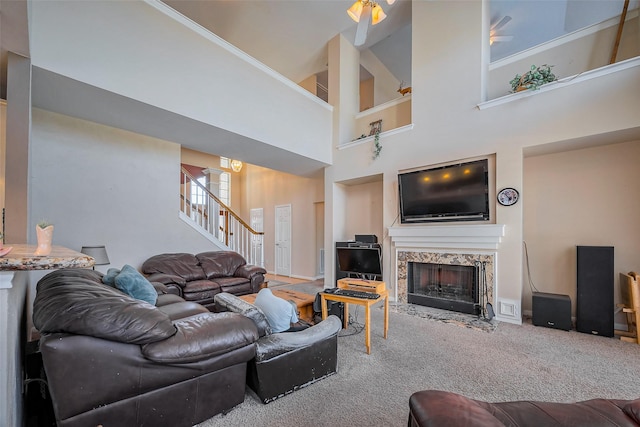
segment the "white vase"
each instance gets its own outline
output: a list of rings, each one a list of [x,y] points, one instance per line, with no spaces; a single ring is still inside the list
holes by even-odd
[[[37,247],[35,253],[36,256],[45,256],[50,254],[52,247],[51,247],[54,228],[53,224],[43,228],[36,226],[36,230],[38,246]]]

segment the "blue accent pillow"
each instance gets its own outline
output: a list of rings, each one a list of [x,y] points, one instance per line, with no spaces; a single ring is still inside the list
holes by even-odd
[[[116,288],[129,295],[132,297],[149,303],[155,306],[157,299],[157,292],[151,283],[140,273],[133,267],[129,265],[125,265],[120,272],[115,278],[115,284]]]
[[[112,268],[108,268],[107,273],[103,276],[102,281],[105,284],[111,287],[115,287],[115,277],[120,273],[120,269]]]

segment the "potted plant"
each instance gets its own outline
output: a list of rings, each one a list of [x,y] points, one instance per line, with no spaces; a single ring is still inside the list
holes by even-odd
[[[51,247],[54,225],[46,221],[42,221],[37,224],[36,229],[36,235],[38,244],[35,253],[36,256],[45,256],[50,254],[52,247]]]
[[[538,66],[532,65],[530,70],[522,75],[516,74],[516,76],[509,82],[512,88],[511,92],[514,93],[530,89],[536,90],[543,85],[557,80],[557,78],[551,71],[552,65],[543,64],[545,65]]]

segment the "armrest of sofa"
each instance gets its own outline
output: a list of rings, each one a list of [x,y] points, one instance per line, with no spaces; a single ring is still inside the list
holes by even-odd
[[[172,337],[142,346],[142,352],[145,357],[154,362],[176,364],[196,362],[230,352],[236,349],[244,347],[253,343],[258,339],[257,329],[251,320],[243,316],[233,313],[203,313],[174,321],[177,331]]]
[[[159,295],[169,294],[171,293],[168,287],[164,284],[160,282],[150,282],[158,294]]]
[[[146,277],[148,281],[153,282],[157,282],[165,285],[174,284],[179,285],[182,289],[186,284],[186,280],[180,276],[167,274],[163,273],[154,273],[147,276]]]
[[[491,427],[504,427],[504,424],[499,421],[493,414],[473,400],[461,395],[449,392],[434,390],[426,390],[413,393],[410,397],[409,402],[410,410],[408,424],[409,427],[427,426],[440,426],[461,425]]]
[[[234,273],[234,277],[243,277],[249,279],[258,274],[264,275],[267,271],[263,268],[255,265],[244,264],[236,269]]]
[[[238,313],[252,320],[257,328],[259,336],[270,335],[272,332],[271,328],[263,312],[256,306],[247,302],[232,294],[225,292],[215,294],[214,298],[216,306],[222,310]]]
[[[285,332],[269,335],[259,339],[257,343],[256,360],[258,362],[266,361],[285,353],[312,345],[319,342],[337,335],[342,327],[342,323],[337,316],[331,315],[321,322],[309,328],[296,332]]]

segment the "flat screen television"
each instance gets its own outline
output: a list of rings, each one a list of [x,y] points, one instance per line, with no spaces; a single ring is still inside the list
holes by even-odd
[[[381,255],[379,248],[363,247],[336,247],[337,254],[338,268],[341,272],[353,274],[364,279],[370,278],[370,276],[378,276],[382,275]]]
[[[484,221],[489,220],[489,202],[488,159],[481,160],[403,173],[398,174],[400,211],[401,223],[408,223],[442,221]]]

